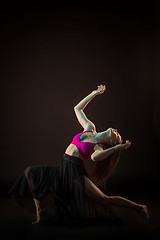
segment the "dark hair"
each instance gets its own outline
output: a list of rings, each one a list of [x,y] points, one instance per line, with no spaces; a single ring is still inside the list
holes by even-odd
[[[112,174],[116,167],[118,163],[120,155],[120,151],[115,151],[117,152],[113,153],[110,155],[105,159],[101,161],[96,161],[94,162],[92,167],[89,172],[91,179],[96,186],[102,189],[106,189],[106,182],[109,176]],[[105,145],[105,149],[109,148],[112,146],[108,145]]]

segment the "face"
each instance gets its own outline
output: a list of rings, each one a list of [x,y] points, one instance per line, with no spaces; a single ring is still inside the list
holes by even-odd
[[[109,143],[110,145],[114,145],[122,143],[122,139],[119,133],[118,133],[117,129],[109,128],[109,137],[110,135]]]

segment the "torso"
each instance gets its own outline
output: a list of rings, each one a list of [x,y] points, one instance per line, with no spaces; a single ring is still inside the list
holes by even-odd
[[[93,132],[89,132],[83,133],[80,137],[80,142],[88,142],[95,143],[95,136],[96,132],[95,132],[91,131]],[[71,156],[73,156],[83,159],[77,148],[74,144],[70,144],[67,148],[65,152],[67,154]]]

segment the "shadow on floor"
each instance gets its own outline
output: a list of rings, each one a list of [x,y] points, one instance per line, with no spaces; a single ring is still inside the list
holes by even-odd
[[[152,201],[150,204],[150,221],[146,224],[123,224],[119,222],[104,222],[96,224],[91,223],[86,225],[70,225],[54,224],[53,222],[31,225],[34,218],[33,214],[29,212],[25,209],[21,207],[17,204],[11,199],[0,199],[0,208],[1,213],[0,215],[1,233],[5,234],[5,237],[10,236],[27,238],[32,237],[45,237],[49,236],[82,238],[83,237],[95,237],[106,236],[106,238],[110,237],[112,238],[123,237],[123,239],[152,239],[160,237],[160,201]]]

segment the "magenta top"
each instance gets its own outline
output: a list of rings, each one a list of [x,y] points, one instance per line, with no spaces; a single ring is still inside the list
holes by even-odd
[[[72,141],[71,144],[74,144],[76,146],[80,153],[83,159],[83,160],[87,160],[89,156],[93,150],[96,144],[97,144],[99,143],[84,142],[80,142],[80,137],[83,133],[88,132],[92,132],[90,131],[86,131],[79,133],[76,135],[75,136]]]

